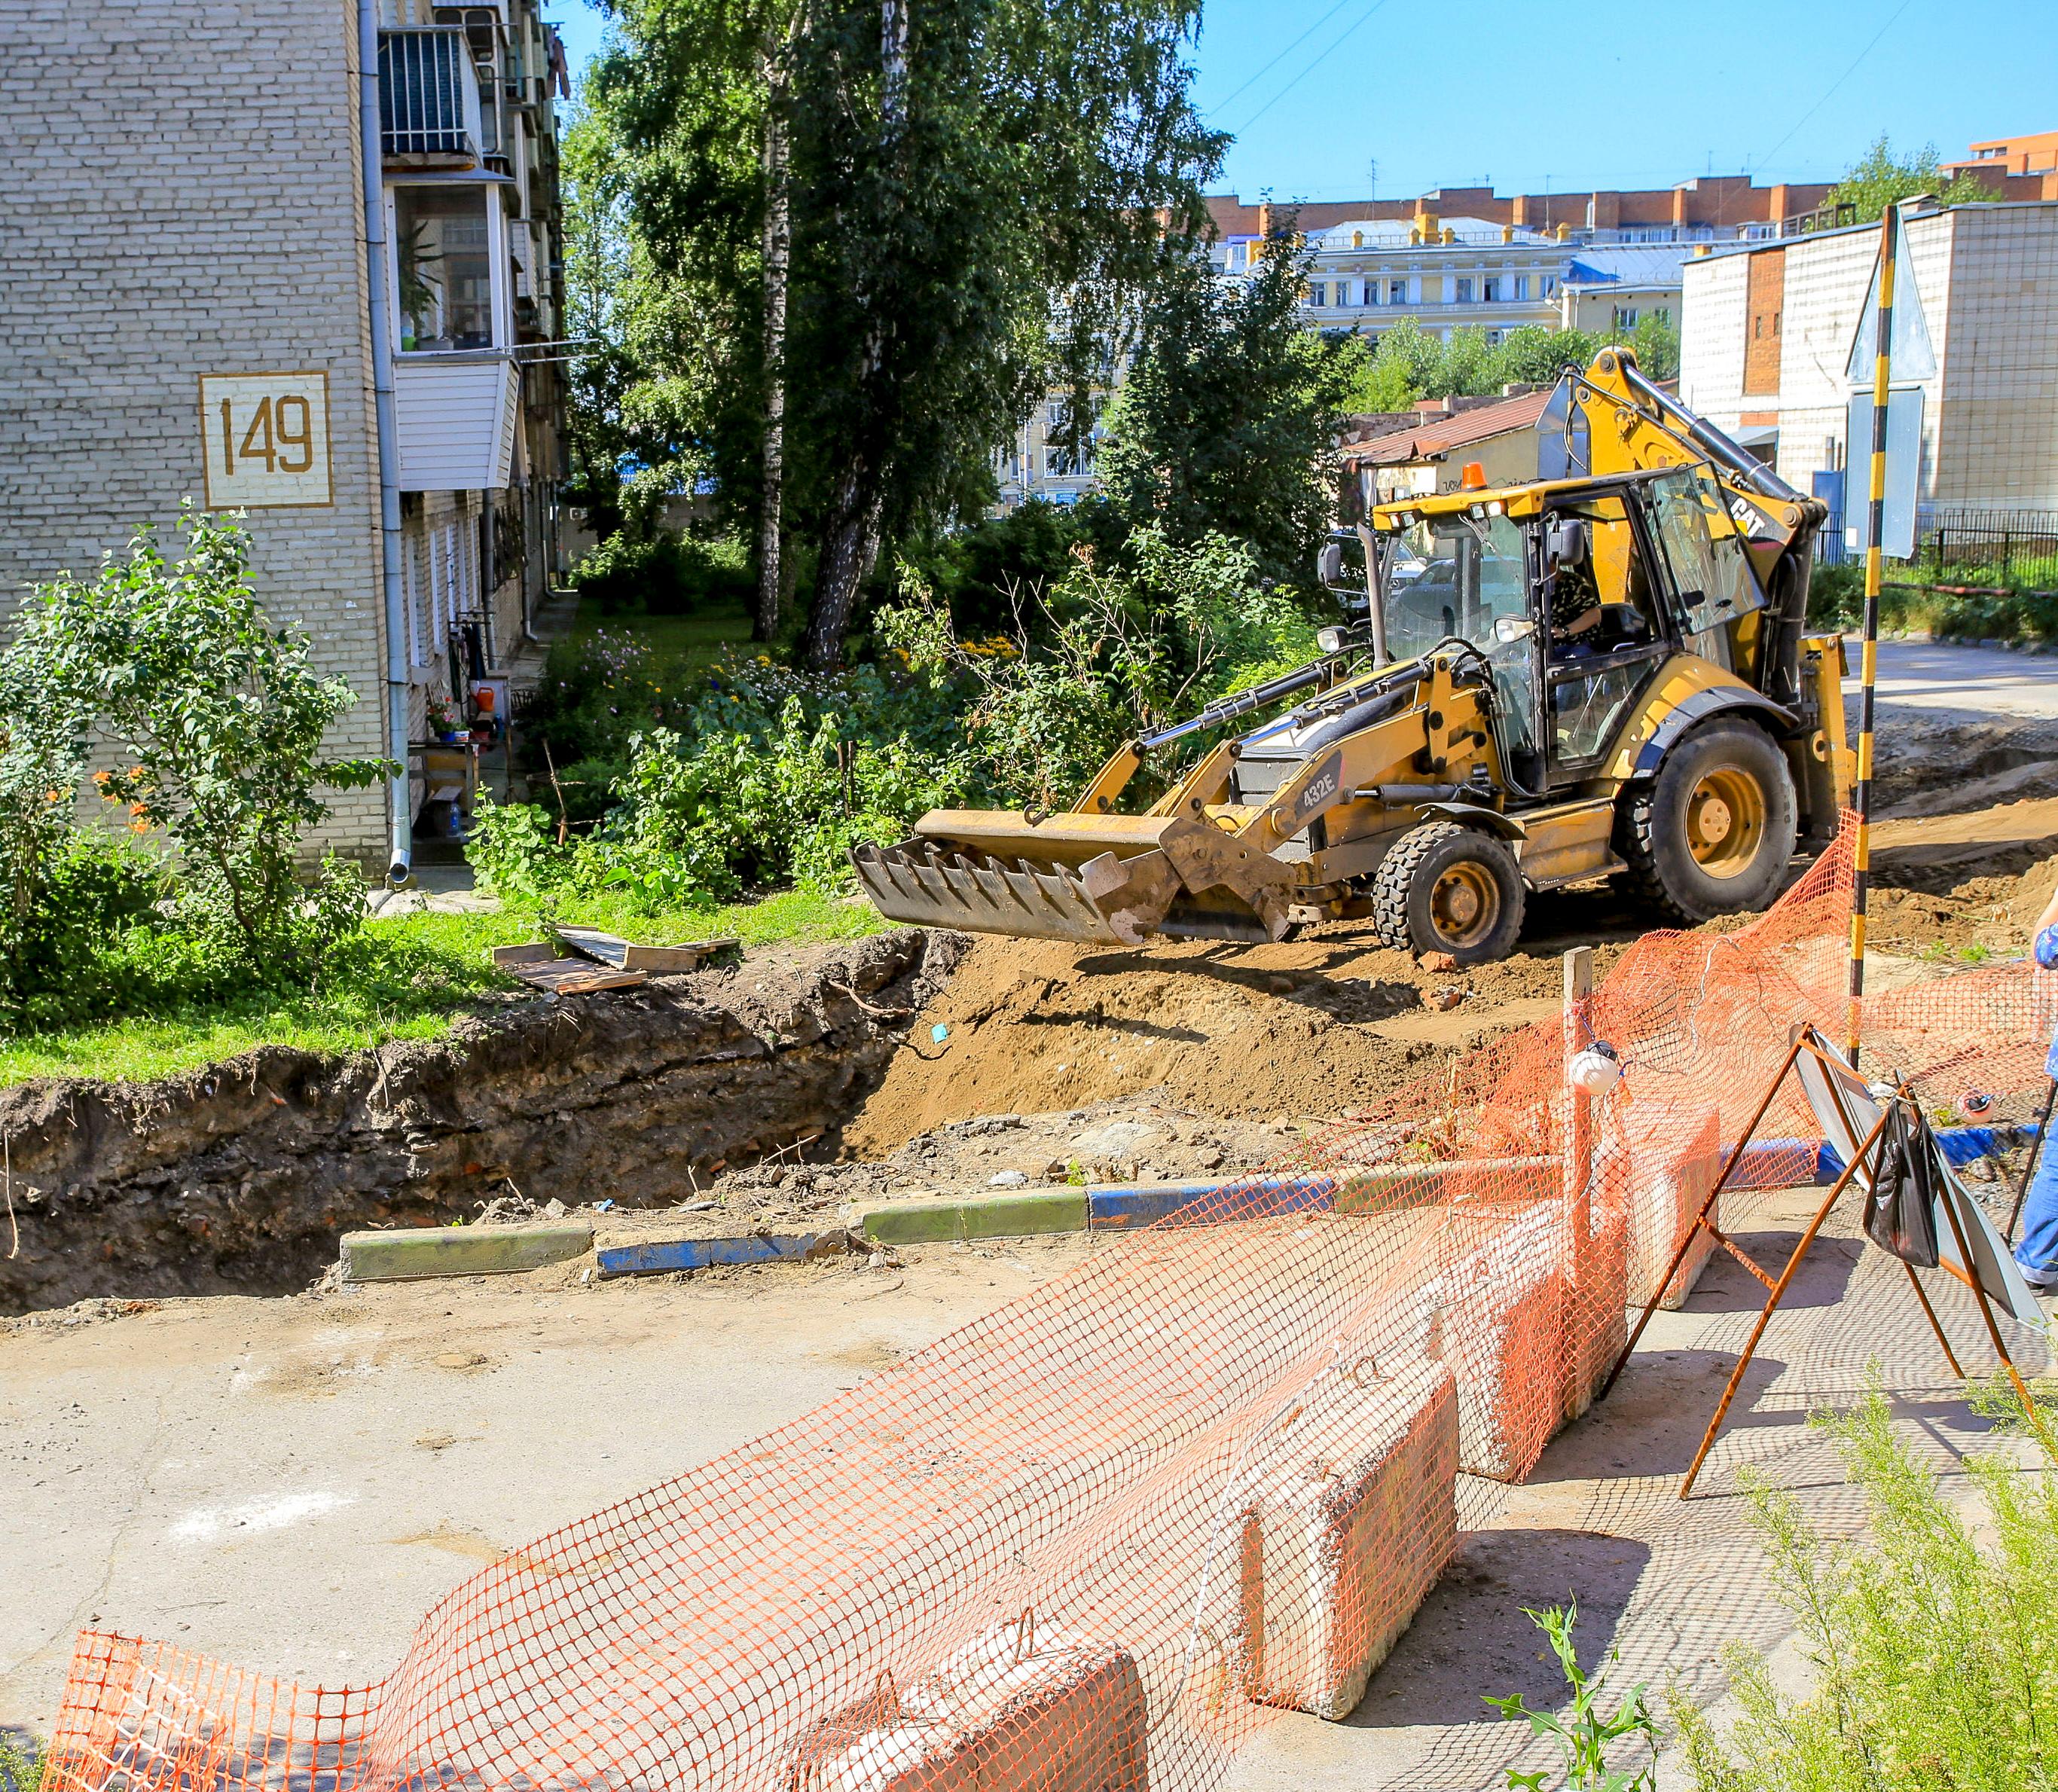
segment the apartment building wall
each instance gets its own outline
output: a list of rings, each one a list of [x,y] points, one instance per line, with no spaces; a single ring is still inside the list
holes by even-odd
[[[2058,508],[2058,202],[1958,206],[1905,221],[1907,262],[1936,360],[1934,375],[1918,382],[1897,376],[1896,387],[1920,383],[1925,395],[1918,497],[1933,502]],[[1846,466],[1849,357],[1877,260],[1878,228],[1869,226],[1699,259],[1687,267],[1682,346],[1682,395],[1721,427],[1747,436],[1777,430],[1776,463],[1783,477],[1806,491],[1814,472]],[[1777,315],[1777,356],[1767,354],[1766,323]]]
[[[354,12],[346,0],[185,0],[177,6],[124,0],[0,0],[0,181],[9,197],[0,258],[0,628],[27,586],[67,570],[86,575],[141,523],[173,524],[184,498],[205,499],[199,379],[207,374],[317,370],[327,374],[332,501],[326,507],[256,510],[249,516],[256,585],[272,614],[310,633],[322,666],[347,678],[361,701],[336,731],[338,752],[380,752],[383,660],[356,112]],[[336,793],[331,838],[352,846],[380,836],[383,798],[377,790]]]

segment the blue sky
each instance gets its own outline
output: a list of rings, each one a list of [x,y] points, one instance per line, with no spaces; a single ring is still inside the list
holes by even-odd
[[[1237,133],[1219,189],[1309,199],[1398,196],[1489,180],[1504,192],[1667,186],[1698,173],[1750,172],[1762,181],[1834,180],[1882,129],[1909,150],[1931,141],[1949,157],[1973,140],[2058,128],[2058,10],[2052,0],[1757,0],[1606,8],[1543,0],[1210,0],[1196,56],[1198,97],[1213,124]],[[576,63],[590,55],[602,34],[599,15],[583,0],[549,0]]]

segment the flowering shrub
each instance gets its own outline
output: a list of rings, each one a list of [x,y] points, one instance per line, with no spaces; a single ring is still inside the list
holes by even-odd
[[[168,562],[148,529],[135,536],[125,562],[109,555],[90,583],[65,576],[31,594],[0,662],[0,813],[10,887],[10,952],[0,998],[18,1009],[42,987],[46,1016],[70,983],[81,1002],[93,979],[76,975],[81,957],[119,948],[107,932],[148,917],[149,930],[187,943],[178,984],[308,986],[335,945],[362,924],[364,882],[356,871],[331,856],[309,878],[299,862],[301,834],[328,814],[318,792],[376,783],[385,761],[324,757],[324,736],[355,700],[344,681],[316,673],[306,638],[264,618],[247,569],[248,536],[236,523],[188,510],[185,555]],[[169,856],[130,863],[111,858],[105,837],[75,837],[75,789],[89,730],[97,728],[117,750],[117,765],[96,775],[92,786],[132,833],[165,843]]]

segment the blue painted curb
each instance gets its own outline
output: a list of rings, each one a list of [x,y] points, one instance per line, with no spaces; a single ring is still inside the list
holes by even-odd
[[[1171,1183],[1092,1186],[1087,1190],[1089,1229],[1135,1229],[1159,1221],[1194,1205],[1216,1203],[1207,1221],[1229,1221],[1253,1214],[1267,1216],[1283,1211],[1326,1211],[1333,1207],[1337,1185],[1332,1176],[1317,1175],[1304,1178],[1225,1178]]]
[[[600,1248],[595,1252],[599,1273],[602,1277],[682,1271],[802,1260],[826,1249],[843,1249],[840,1234],[805,1234],[654,1241]]]

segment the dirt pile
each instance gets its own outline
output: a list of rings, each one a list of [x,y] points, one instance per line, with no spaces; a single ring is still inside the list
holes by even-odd
[[[1231,1119],[1289,1121],[1334,1116],[1385,1093],[1430,1059],[1557,1011],[1563,977],[1556,952],[1533,949],[1501,963],[1451,975],[1424,971],[1406,955],[1380,947],[1368,924],[1341,921],[1287,943],[1249,948],[1213,942],[1160,942],[1146,952],[1083,952],[1059,944],[983,938],[975,941],[844,1135],[848,1154],[883,1158],[916,1135],[963,1116],[1075,1109],[1157,1091],[1174,1108]]]
[[[935,992],[961,947],[956,936],[905,931],[602,995],[530,1002],[432,1043],[403,1042],[340,1059],[270,1048],[164,1083],[121,1086],[73,1079],[30,1083],[0,1095],[0,1130],[9,1136],[19,1254],[0,1260],[0,1313],[63,1305],[86,1297],[280,1292],[304,1285],[334,1258],[338,1234],[358,1226],[471,1220],[482,1204],[511,1190],[534,1202],[669,1204],[721,1171],[812,1135],[819,1150],[834,1151],[837,1130],[902,1045],[902,1028]]]

